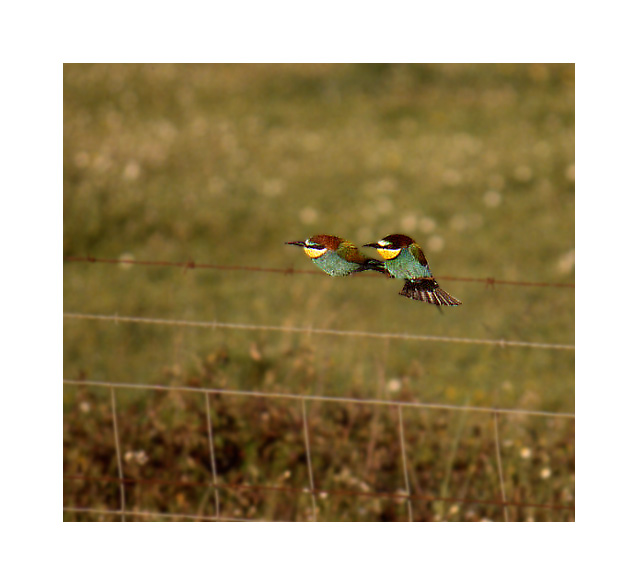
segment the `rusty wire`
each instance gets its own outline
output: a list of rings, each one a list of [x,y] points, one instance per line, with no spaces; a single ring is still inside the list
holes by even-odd
[[[68,262],[103,263],[112,264],[173,267],[185,269],[198,269],[264,272],[279,273],[287,275],[298,274],[304,274],[321,275],[322,273],[316,270],[285,268],[227,265],[196,263],[192,260],[179,262],[170,261],[140,260],[125,258],[99,258],[91,256],[80,257],[74,256],[66,256],[63,261]],[[575,283],[557,283],[535,282],[502,280],[491,277],[480,278],[470,277],[459,277],[443,275],[438,275],[438,280],[446,280],[483,283],[487,286],[501,285],[568,288],[575,288]]]

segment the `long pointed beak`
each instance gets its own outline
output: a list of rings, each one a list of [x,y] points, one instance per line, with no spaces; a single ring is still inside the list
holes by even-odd
[[[367,244],[364,244],[363,247],[369,247],[377,249],[380,248],[379,244],[375,243],[371,243]]]
[[[292,241],[290,242],[285,242],[285,244],[291,245],[295,245],[304,247],[305,246],[305,242],[303,241]]]

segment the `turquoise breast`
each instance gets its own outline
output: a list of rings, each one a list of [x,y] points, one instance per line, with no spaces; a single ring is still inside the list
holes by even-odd
[[[433,276],[428,266],[422,265],[412,254],[409,249],[402,249],[398,256],[393,259],[385,261],[385,267],[394,278],[409,279],[416,279]]]
[[[346,261],[337,254],[331,251],[329,251],[320,257],[311,260],[320,268],[331,276],[344,276],[348,275],[358,268],[359,268],[359,264]]]

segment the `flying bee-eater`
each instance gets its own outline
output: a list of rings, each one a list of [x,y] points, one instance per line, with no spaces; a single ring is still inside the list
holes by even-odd
[[[375,243],[370,243],[363,246],[375,248],[384,261],[383,265],[391,276],[405,280],[404,288],[398,293],[409,298],[429,303],[439,306],[445,305],[450,306],[461,305],[461,302],[439,287],[431,271],[422,249],[411,237],[400,234],[391,234]]]
[[[316,265],[331,276],[345,276],[350,274],[367,270],[372,270],[383,273],[388,274],[384,268],[384,262],[364,256],[352,242],[333,235],[320,234],[311,237],[304,241],[298,241],[286,242],[286,244],[300,246]]]

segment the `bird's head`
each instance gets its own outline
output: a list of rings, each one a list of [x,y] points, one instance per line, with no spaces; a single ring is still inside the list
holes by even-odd
[[[336,251],[343,239],[338,237],[324,234],[321,234],[310,237],[304,241],[298,241],[286,242],[286,244],[302,246],[306,255],[313,259],[318,258],[328,251]]]
[[[398,256],[402,249],[407,248],[416,241],[408,236],[400,234],[392,234],[387,236],[375,243],[366,244],[363,246],[375,248],[382,258],[386,260],[390,260]]]

